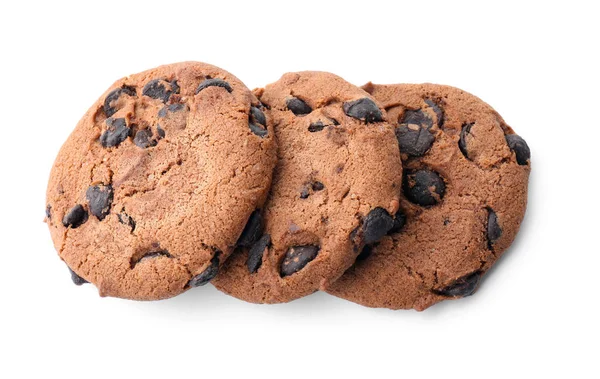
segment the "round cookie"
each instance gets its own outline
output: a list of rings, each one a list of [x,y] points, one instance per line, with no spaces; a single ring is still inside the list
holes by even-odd
[[[491,107],[478,98],[459,89],[447,86],[428,84],[374,85],[370,83],[362,87],[385,106],[390,122],[394,121],[404,167],[403,190],[400,209],[404,214],[405,225],[376,244],[365,248],[353,266],[337,281],[327,288],[328,293],[370,307],[423,310],[440,301],[468,296],[474,293],[482,277],[513,241],[523,218],[526,206],[530,151],[525,141],[518,136]]]
[[[71,271],[75,284],[91,282],[98,288],[100,295],[142,300],[164,299],[178,294],[189,288],[205,284],[216,275],[221,264],[233,250],[238,240],[242,244],[252,243],[249,230],[242,232],[252,213],[265,202],[276,159],[276,145],[272,128],[268,127],[262,106],[242,82],[224,70],[200,62],[185,62],[163,66],[117,80],[85,114],[59,152],[51,173],[47,190],[46,220],[56,249]],[[250,221],[246,229],[253,229]]]
[[[336,279],[353,263],[365,243],[373,243],[385,235],[394,225],[394,216],[399,206],[399,189],[401,185],[401,163],[392,127],[385,121],[386,115],[366,92],[335,75],[323,72],[286,73],[279,81],[256,92],[272,120],[278,143],[278,160],[270,193],[264,211],[264,236],[251,248],[237,251],[225,264],[222,271],[213,282],[218,289],[243,300],[258,303],[277,303],[290,301],[323,288]]]

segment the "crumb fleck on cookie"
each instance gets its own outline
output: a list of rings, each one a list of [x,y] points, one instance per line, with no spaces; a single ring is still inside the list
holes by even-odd
[[[220,290],[243,300],[258,303],[279,303],[293,300],[324,288],[339,277],[354,261],[365,244],[375,243],[393,228],[400,195],[402,167],[393,127],[387,123],[385,113],[370,95],[333,74],[321,72],[286,73],[279,81],[256,92],[273,124],[278,143],[278,162],[275,170],[273,183],[263,214],[264,231],[256,243],[233,254],[212,283]]]
[[[483,276],[513,241],[525,213],[530,162],[530,151],[524,140],[516,134],[492,108],[478,98],[459,89],[442,85],[424,84],[374,85],[370,83],[362,87],[385,107],[390,121],[394,124],[404,167],[404,172],[400,210],[405,217],[397,217],[398,223],[390,235],[364,249],[354,265],[337,281],[327,288],[328,293],[370,307],[423,310],[439,301],[469,296],[475,292]]]
[[[200,62],[186,62],[162,66],[118,80],[86,113],[59,152],[50,175],[47,191],[46,220],[56,249],[71,271],[74,284],[93,283],[102,295],[142,300],[164,299],[178,294],[189,288],[205,284],[214,278],[223,262],[232,251],[252,214],[266,199],[276,158],[274,135],[260,103],[239,80],[224,70]]]

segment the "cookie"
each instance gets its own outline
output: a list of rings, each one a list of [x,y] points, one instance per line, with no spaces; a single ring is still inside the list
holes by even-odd
[[[243,300],[258,303],[277,303],[290,301],[323,288],[336,279],[354,262],[364,244],[373,243],[383,236],[393,227],[395,214],[398,209],[402,167],[392,126],[387,123],[385,113],[369,94],[332,74],[321,72],[286,73],[279,81],[256,92],[273,123],[278,143],[278,160],[270,193],[264,211],[264,234],[251,248],[239,250],[229,259],[213,282],[218,289]]]
[[[141,300],[164,299],[178,294],[189,288],[205,284],[213,278],[238,241],[247,245],[252,237],[244,228],[252,230],[252,214],[266,199],[276,158],[274,134],[258,101],[240,81],[228,72],[204,63],[186,62],[163,66],[123,78],[114,83],[85,114],[61,149],[52,169],[47,190],[46,220],[56,249],[71,271],[74,284],[93,283],[101,295]]]
[[[404,167],[401,207],[404,217],[397,217],[398,222],[393,233],[363,250],[356,263],[337,281],[327,288],[328,293],[370,307],[423,310],[440,301],[468,296],[475,292],[482,278],[513,241],[523,218],[526,206],[530,151],[524,140],[516,134],[491,107],[476,97],[459,89],[446,86],[429,84],[375,85],[367,84],[364,88],[386,107],[390,122],[394,123]]]

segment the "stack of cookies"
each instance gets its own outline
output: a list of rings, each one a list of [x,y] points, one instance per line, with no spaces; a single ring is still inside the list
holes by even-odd
[[[525,212],[530,153],[527,145],[488,104],[461,90],[443,85],[411,84],[355,86],[328,72],[289,72],[267,87],[250,91],[239,79],[219,68],[199,62],[185,62],[163,66],[117,80],[86,113],[58,153],[47,188],[46,220],[58,255],[68,265],[74,284],[93,283],[101,295],[140,300],[165,299],[210,282],[223,292],[253,303],[279,303],[294,300],[320,290],[369,307],[422,310],[440,301],[472,295],[486,273],[514,239]]]

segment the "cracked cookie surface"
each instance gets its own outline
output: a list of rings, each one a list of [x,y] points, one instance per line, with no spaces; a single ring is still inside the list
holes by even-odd
[[[293,300],[323,288],[336,279],[353,263],[364,244],[377,241],[394,226],[394,217],[398,208],[402,168],[398,149],[392,126],[386,122],[384,112],[368,93],[348,83],[336,75],[322,72],[287,73],[277,82],[255,91],[271,119],[278,142],[278,160],[271,189],[263,214],[264,230],[257,242],[235,252],[212,283],[220,290],[243,300],[258,303],[279,303]]]
[[[331,294],[370,307],[423,310],[439,301],[469,296],[475,292],[481,279],[515,238],[526,209],[530,151],[524,140],[516,134],[492,108],[478,98],[459,89],[447,86],[428,84],[374,85],[370,83],[362,87],[385,107],[390,121],[395,127],[405,171],[403,181],[400,210],[405,216],[405,224],[375,244],[364,249],[356,263],[337,281],[326,289]]]
[[[75,284],[92,283],[98,288],[100,295],[142,300],[165,299],[211,280],[234,247],[251,215],[266,199],[276,158],[275,139],[259,102],[239,80],[224,70],[199,62],[184,62],[159,67],[117,80],[85,114],[59,152],[52,170],[47,189],[46,220],[56,249],[71,271]]]

